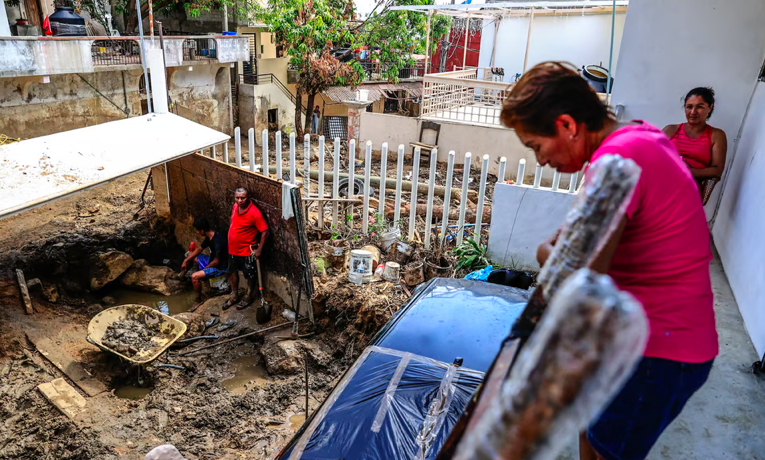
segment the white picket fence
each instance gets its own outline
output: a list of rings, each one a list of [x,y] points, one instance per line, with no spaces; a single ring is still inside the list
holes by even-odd
[[[354,189],[356,140],[348,140],[348,166],[341,169],[348,174],[348,199],[344,199],[338,194],[341,168],[340,161],[333,161],[331,193],[327,194],[325,186],[325,136],[320,136],[318,140],[318,171],[316,185],[311,184],[311,137],[306,133],[303,144],[303,180],[302,184],[304,201],[317,201],[319,225],[324,229],[324,208],[332,204],[331,226],[347,225],[357,228],[354,221],[352,204],[346,217],[341,219],[339,212],[340,202],[354,202],[350,197]],[[466,222],[468,187],[472,165],[472,153],[465,154],[462,182],[461,198],[458,204],[452,204],[451,196],[454,174],[455,152],[451,150],[448,155],[446,180],[444,184],[443,211],[440,225],[439,244],[444,245],[449,229],[456,229],[456,244],[462,244],[464,228],[472,228],[471,236],[477,240],[479,231],[484,224],[482,220],[486,197],[486,186],[490,155],[482,155],[478,199],[474,222]],[[384,142],[381,147],[381,164],[378,213],[384,215],[389,190],[394,193],[394,222],[401,220],[402,183],[404,179],[405,145],[399,145],[395,157],[396,161],[395,186],[392,190],[387,189],[389,145]],[[424,246],[429,249],[432,244],[433,223],[433,202],[436,185],[436,170],[438,153],[435,149],[430,153],[429,176],[426,186],[427,194],[427,210],[425,218]],[[419,174],[421,150],[416,146],[413,156],[411,180],[412,187],[408,221],[408,238],[413,240],[416,230],[416,212],[420,188]],[[371,169],[373,145],[369,140],[365,145],[364,160],[364,189],[361,219],[361,231],[365,234],[369,232]],[[258,173],[268,172],[271,166],[269,152],[269,130],[262,130],[261,165],[255,165],[255,131],[250,127],[248,134],[249,170]],[[289,182],[297,185],[297,149],[295,133],[289,133]],[[275,132],[275,174],[278,179],[283,178],[282,132]],[[234,135],[236,167],[243,168],[240,128],[236,127]],[[219,147],[223,149],[223,161],[229,164],[228,144],[221,144],[197,153],[210,156],[215,160]],[[341,139],[335,137],[331,154],[332,159],[340,159]],[[532,188],[541,188],[542,166],[537,164]],[[505,182],[506,157],[501,157],[497,182]],[[448,217],[453,206],[459,206],[459,216],[456,222],[450,226]],[[558,191],[562,174],[555,171],[550,191]],[[571,175],[568,193],[576,193],[578,172]],[[517,178],[524,178],[526,161],[520,159]]]

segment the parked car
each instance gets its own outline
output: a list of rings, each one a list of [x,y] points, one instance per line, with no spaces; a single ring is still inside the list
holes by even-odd
[[[434,459],[490,367],[513,323],[525,306],[530,292],[514,288],[472,280],[436,278],[421,286],[407,303],[375,337],[317,410],[308,419],[278,456],[278,460],[313,459],[317,460],[340,459]]]

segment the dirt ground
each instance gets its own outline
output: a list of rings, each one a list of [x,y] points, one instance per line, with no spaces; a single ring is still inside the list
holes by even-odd
[[[149,189],[145,208],[139,203],[147,172],[136,174],[0,222],[0,385],[0,459],[142,459],[151,448],[166,443],[174,444],[188,459],[270,459],[289,441],[305,415],[305,365],[309,372],[309,413],[314,411],[371,338],[409,296],[387,281],[365,286],[361,291],[340,275],[317,280],[316,302],[321,312],[315,326],[302,321],[300,334],[314,333],[296,341],[283,339],[290,334],[289,326],[187,355],[180,354],[212,342],[203,340],[171,351],[143,369],[127,366],[115,355],[105,352],[85,341],[90,318],[106,307],[106,300],[86,289],[88,260],[94,252],[114,248],[156,264],[179,265],[184,250],[172,242],[172,229],[157,221]],[[255,308],[221,311],[224,296],[213,297],[196,311],[203,322],[218,314],[221,323],[236,320],[236,326],[219,334],[214,327],[204,333],[230,337],[286,322],[280,313],[287,306],[269,293],[266,300],[275,308],[270,323],[256,325]],[[71,419],[61,413],[36,389],[38,385],[61,376],[86,398],[86,408]],[[55,286],[59,298],[49,302],[36,290],[32,291],[34,315],[25,314],[13,271],[21,267],[29,279],[37,276],[44,286]],[[71,358],[65,374],[41,353],[29,337],[42,336],[54,343],[57,352]],[[72,367],[80,367],[107,390],[90,397],[69,376]],[[121,388],[153,387],[144,399],[125,399],[115,395]],[[261,370],[242,380],[240,363],[246,362]],[[154,367],[159,363],[181,365],[185,370]],[[237,388],[230,387],[233,381],[241,381]]]
[[[110,304],[104,294],[88,289],[90,261],[94,253],[115,249],[157,265],[179,266],[184,250],[174,242],[172,225],[157,220],[150,186],[141,200],[148,170],[0,221],[0,366],[0,444],[0,459],[141,459],[152,447],[171,442],[189,459],[271,459],[285,445],[305,418],[305,384],[303,373],[307,361],[309,373],[309,412],[314,411],[370,340],[409,297],[409,290],[384,280],[359,287],[350,283],[341,268],[317,271],[315,296],[316,324],[301,323],[301,332],[312,336],[287,342],[289,327],[182,356],[185,351],[206,345],[205,339],[168,353],[154,363],[181,365],[185,370],[149,366],[131,367],[86,341],[88,321]],[[266,299],[275,308],[270,323],[259,327],[255,320],[255,309],[220,311],[224,296],[213,297],[196,312],[196,320],[205,321],[217,314],[221,323],[237,320],[236,326],[218,335],[229,337],[285,322],[281,314],[286,305],[270,293]],[[73,363],[106,387],[106,391],[89,397],[69,375],[52,364],[37,348],[33,336],[43,336],[52,341]],[[62,376],[87,399],[86,409],[69,420],[38,392],[38,385]],[[25,315],[14,273],[15,268],[23,269],[27,279],[38,278],[59,297],[52,300],[34,289],[32,293],[35,315]],[[326,232],[310,233],[312,258],[323,255]],[[357,248],[368,241],[361,238],[348,243]],[[439,184],[445,176],[445,166],[439,165]],[[379,158],[372,163],[374,174],[379,173]],[[141,399],[124,399],[125,395],[147,395]],[[204,335],[217,334],[213,328]],[[420,176],[427,179],[426,167]],[[477,179],[469,187],[477,189]]]

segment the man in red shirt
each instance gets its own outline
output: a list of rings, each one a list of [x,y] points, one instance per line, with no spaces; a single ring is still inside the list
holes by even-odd
[[[223,306],[223,310],[227,310],[239,300],[238,286],[239,282],[239,271],[242,271],[248,284],[245,296],[237,306],[238,310],[246,308],[252,303],[256,289],[255,284],[257,273],[256,261],[261,255],[266,241],[270,233],[268,226],[261,212],[250,200],[248,191],[244,188],[238,188],[235,192],[235,199],[228,236],[229,263],[228,267],[229,279],[232,290],[232,295]]]

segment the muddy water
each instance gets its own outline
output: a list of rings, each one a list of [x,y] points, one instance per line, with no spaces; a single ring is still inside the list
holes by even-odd
[[[139,304],[153,308],[165,314],[171,315],[188,311],[194,304],[195,294],[193,291],[185,292],[169,296],[146,292],[141,292],[118,288],[108,294],[116,300],[116,305],[131,304]]]
[[[245,356],[234,360],[230,363],[229,369],[234,372],[234,376],[221,382],[223,387],[235,394],[240,394],[246,391],[245,384],[250,388],[255,385],[261,386],[273,381],[268,375],[264,365],[259,357],[255,356]]]
[[[126,386],[118,388],[114,391],[115,396],[126,399],[137,400],[143,399],[145,397],[154,389],[152,388],[143,388],[131,386]]]

